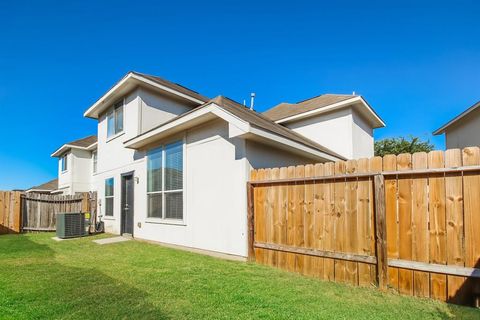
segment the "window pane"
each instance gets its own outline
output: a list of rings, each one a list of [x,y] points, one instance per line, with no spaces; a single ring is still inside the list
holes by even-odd
[[[175,190],[182,189],[183,185],[183,143],[180,141],[172,144],[166,145],[165,150],[165,186],[165,190]]]
[[[112,178],[105,180],[105,196],[113,196],[114,194],[114,179]]]
[[[112,197],[108,198],[105,198],[105,215],[108,216],[113,216],[113,202],[114,198]]]
[[[113,111],[107,114],[107,137],[113,136],[115,133],[115,124],[114,115]]]
[[[162,148],[152,149],[148,154],[147,167],[147,181],[148,186],[147,190],[148,192],[161,191],[162,189]]]
[[[162,216],[162,195],[161,193],[158,193],[154,194],[149,194],[147,195],[148,199],[148,217],[152,217],[161,218]]]
[[[61,161],[61,169],[62,171],[66,171],[67,169],[67,155],[63,155],[65,156],[62,156]]]
[[[183,219],[183,192],[173,192],[171,193],[165,193],[165,200],[166,204],[165,213],[165,218],[172,219]]]
[[[119,133],[119,132],[123,131],[123,105],[115,109],[115,133]]]

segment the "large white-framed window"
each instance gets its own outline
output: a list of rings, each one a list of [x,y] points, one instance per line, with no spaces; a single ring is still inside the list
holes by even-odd
[[[174,142],[165,144],[150,150],[147,154],[147,205],[148,209],[147,214],[148,218],[154,218],[166,220],[184,221],[184,140],[178,140]]]
[[[67,153],[63,155],[60,159],[61,172],[66,172],[68,169],[68,153]]]
[[[98,155],[96,150],[92,152],[92,171],[93,173],[97,173],[97,169]]]
[[[109,138],[123,132],[124,122],[124,98],[113,105],[113,107],[107,113],[107,138]]]
[[[105,180],[105,216],[113,216],[114,202],[114,178],[109,178]]]

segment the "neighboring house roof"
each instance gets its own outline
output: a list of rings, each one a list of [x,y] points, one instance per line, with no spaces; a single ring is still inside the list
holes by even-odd
[[[198,118],[202,117],[206,120],[213,118],[207,117],[207,113],[221,117],[221,114],[211,108],[212,106],[216,106],[227,113],[235,119],[239,119],[244,123],[248,124],[248,127],[243,126],[244,133],[248,133],[262,136],[265,138],[279,142],[285,143],[285,139],[308,148],[312,154],[319,151],[317,155],[330,160],[346,159],[344,157],[297,133],[283,126],[272,121],[265,116],[250,109],[228,98],[222,96],[218,96],[206,103],[190,111],[180,115],[140,135],[125,142],[126,146],[132,148],[140,148],[173,131],[175,127],[183,128],[188,120],[193,124],[199,123]],[[265,136],[265,132],[270,133]]]
[[[58,187],[58,179],[54,179],[52,180],[47,182],[40,185],[29,188],[26,192],[50,192],[56,190]]]
[[[178,84],[159,77],[145,74],[133,71],[130,71],[119,81],[102,96],[90,107],[85,111],[84,116],[97,119],[108,107],[118,99],[140,85],[147,86],[152,89],[172,94],[179,98],[187,100],[194,104],[199,105],[206,102],[210,99],[202,95],[195,91]]]
[[[361,111],[372,124],[374,128],[382,127],[386,126],[384,122],[361,96],[357,95],[331,94],[325,94],[295,103],[282,103],[264,112],[263,114],[270,119],[278,123],[282,123],[304,118],[326,112],[332,111],[341,108],[354,105],[360,107]]]
[[[94,150],[96,146],[97,142],[97,137],[96,135],[92,135],[87,137],[72,141],[67,143],[63,145],[54,152],[51,156],[54,157],[58,157],[65,153],[67,151],[73,148],[85,150]]]
[[[480,107],[480,101],[479,101],[469,108],[448,122],[433,132],[434,135],[439,135],[443,133],[450,127],[455,124],[466,116]]]

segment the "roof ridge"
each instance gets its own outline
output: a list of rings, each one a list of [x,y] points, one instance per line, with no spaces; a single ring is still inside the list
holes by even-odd
[[[323,94],[322,94],[306,99],[297,102],[294,104],[298,104],[311,100],[324,96],[329,96],[346,97],[357,97],[360,95],[346,94],[341,94],[329,93],[325,93]]]
[[[183,88],[199,95],[200,95],[204,96],[198,92],[194,90],[179,83],[175,82],[172,81],[160,76],[149,74],[132,70],[132,71],[128,72],[131,73],[143,76],[156,78],[162,81],[165,81]]]

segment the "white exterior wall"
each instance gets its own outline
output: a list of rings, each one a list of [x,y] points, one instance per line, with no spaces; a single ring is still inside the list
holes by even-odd
[[[98,138],[97,147],[97,172],[94,176],[94,182],[97,193],[98,200],[98,215],[103,215],[106,231],[117,234],[120,233],[120,200],[121,188],[120,178],[123,173],[134,171],[136,176],[143,169],[144,157],[144,153],[125,148],[123,142],[134,137],[138,134],[139,112],[139,106],[140,100],[138,94],[138,89],[125,97],[124,116],[124,131],[114,136],[107,139],[107,123],[105,114],[99,118],[97,134]],[[113,217],[106,217],[104,212],[105,180],[114,177],[114,213]],[[140,183],[144,183],[144,179],[140,179]]]
[[[172,98],[161,96],[150,91],[140,88],[138,92],[141,106],[140,109],[139,121],[140,123],[139,127],[140,131],[137,133],[141,133],[149,130],[156,126],[192,109],[192,107]]]
[[[353,144],[352,159],[366,158],[374,157],[374,146],[373,129],[364,118],[357,111],[353,110],[352,115],[352,138]]]
[[[184,156],[184,221],[180,224],[169,224],[159,219],[147,218],[146,175],[146,163],[144,163],[140,181],[145,181],[136,186],[135,205],[135,237],[189,247],[241,256],[247,256],[247,228],[246,205],[246,176],[245,145],[242,139],[228,139],[228,123],[221,121],[214,121],[189,130],[181,136],[185,137]],[[141,229],[137,226],[141,222]]]
[[[246,141],[247,154],[247,158],[249,166],[249,169],[270,168],[277,167],[282,167],[291,166],[314,163],[319,161],[293,154],[289,151],[283,150],[261,143],[254,141]]]
[[[67,155],[67,170],[64,172],[61,171],[61,157],[58,161],[58,176],[59,182],[58,189],[61,190],[64,195],[73,195],[82,192],[87,192],[92,190],[92,155],[90,151],[72,148]]]
[[[446,138],[446,149],[459,148],[463,148],[471,146],[480,146],[480,108],[472,112],[447,129],[445,134]]]
[[[67,170],[63,172],[62,171],[61,162],[61,158],[58,158],[58,189],[63,191],[63,194],[67,195],[71,194],[71,190],[72,174],[73,170],[72,169],[72,154],[68,151],[67,158]]]
[[[371,157],[374,153],[373,129],[363,117],[356,111],[349,107],[327,113],[318,115],[284,124],[289,128],[341,155],[348,159],[356,159],[364,157]]]
[[[353,144],[352,137],[353,133],[352,118],[352,112],[350,108],[346,108],[325,114],[322,114],[286,124],[287,127],[301,134],[327,148],[349,159],[353,158]]]

